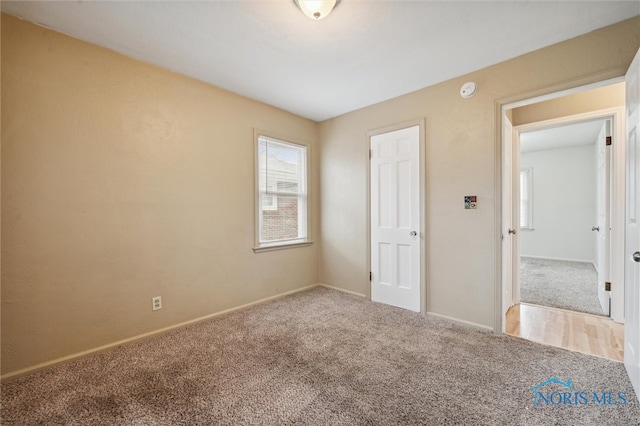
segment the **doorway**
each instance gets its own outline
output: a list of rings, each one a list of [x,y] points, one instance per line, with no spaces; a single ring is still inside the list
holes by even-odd
[[[571,323],[602,323],[603,343],[613,345],[621,357],[623,326],[601,316],[608,314],[618,323],[624,322],[624,150],[624,83],[619,79],[589,87],[503,107],[503,207],[503,229],[502,311],[504,316],[514,305],[520,316],[529,315],[527,328],[535,331],[535,325],[553,318],[561,329],[572,330]],[[576,267],[574,283],[584,281],[586,275],[591,280],[589,302],[592,313],[609,322],[599,322],[594,318],[582,317],[578,320],[563,316],[567,309],[585,312],[590,310],[546,303],[544,298],[532,300],[526,289],[528,276],[523,277],[522,266],[527,270],[532,263],[553,275],[553,268],[559,265],[564,270]],[[576,135],[580,128],[589,128],[590,142],[570,144],[570,135]],[[533,269],[532,278],[548,282],[550,278]],[[508,317],[503,317],[503,332],[513,331],[513,324],[507,324]],[[577,337],[564,335],[550,340],[576,341]],[[538,311],[536,305],[551,305],[550,312]],[[607,92],[619,94],[611,99],[604,96]],[[547,193],[541,198],[540,189],[546,186]],[[556,287],[550,296],[559,298]],[[548,170],[555,162],[555,175]],[[547,204],[547,211],[541,211],[542,204]],[[614,144],[604,148],[609,140]],[[588,180],[588,186],[579,184]]]
[[[519,211],[520,279],[513,282],[519,286],[520,302],[530,304],[596,315],[610,316],[610,256],[611,170],[611,148],[613,115],[586,119],[570,116],[556,119],[553,123],[533,123],[515,128],[519,142]],[[610,113],[606,111],[592,114]]]

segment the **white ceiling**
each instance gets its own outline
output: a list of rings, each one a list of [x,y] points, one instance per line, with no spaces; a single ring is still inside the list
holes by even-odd
[[[596,120],[554,127],[547,129],[522,133],[520,136],[520,145],[522,153],[537,151],[566,148],[577,146],[594,144],[598,136],[600,130],[605,120],[603,119]]]
[[[84,1],[1,1],[2,11],[87,41],[195,78],[317,121],[323,120],[420,89],[640,14],[640,1],[621,1],[459,1],[343,0],[330,16],[320,21],[312,21],[301,13],[290,0],[169,1]]]

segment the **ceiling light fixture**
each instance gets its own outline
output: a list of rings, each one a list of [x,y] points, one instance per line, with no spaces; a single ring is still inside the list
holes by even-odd
[[[320,20],[327,16],[340,2],[340,0],[293,0],[297,7],[308,17],[315,20]]]

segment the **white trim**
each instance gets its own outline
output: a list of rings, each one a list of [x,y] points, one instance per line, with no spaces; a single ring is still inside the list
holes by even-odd
[[[432,316],[443,319],[447,320],[454,323],[466,326],[470,326],[485,331],[493,332],[494,331],[492,327],[476,323],[455,318],[444,315],[431,312],[427,312],[427,316]]]
[[[522,215],[522,207],[520,210],[520,217],[518,217],[518,221],[520,230],[534,230],[533,223],[533,213],[534,209],[533,206],[534,202],[533,195],[533,182],[534,168],[533,166],[523,167],[521,165],[519,173],[520,180],[519,185],[522,186],[523,173],[526,176],[525,181],[526,186],[527,202],[526,224],[523,226],[521,221]],[[519,198],[518,202],[522,205],[522,200],[523,192],[520,187],[519,194]]]
[[[624,107],[620,106],[550,119],[513,127],[517,140],[521,133],[534,130],[540,130],[561,125],[595,119],[603,119],[610,118],[613,123],[612,131],[613,141],[611,153],[613,157],[611,175],[612,185],[611,204],[612,208],[610,242],[611,251],[610,264],[610,277],[613,284],[611,294],[611,305],[610,316],[616,323],[624,323],[624,262],[625,220],[625,165],[625,151],[626,143]]]
[[[496,120],[496,134],[501,136],[496,141],[500,143],[495,150],[495,160],[496,168],[494,184],[498,196],[494,197],[495,211],[501,213],[494,215],[494,220],[497,240],[495,269],[496,277],[496,287],[494,287],[494,332],[505,332],[505,316],[509,308],[515,303],[514,298],[512,281],[518,277],[513,272],[515,255],[514,250],[515,245],[513,240],[519,233],[513,235],[509,232],[513,226],[513,209],[506,206],[513,206],[515,197],[513,185],[515,178],[511,176],[507,179],[507,168],[512,176],[516,165],[512,153],[514,149],[513,126],[510,118],[500,109],[500,105],[496,103]]]
[[[166,332],[178,329],[217,317],[218,316],[234,312],[273,300],[282,298],[289,295],[310,290],[321,284],[313,284],[301,288],[292,290],[235,307],[197,318],[174,325],[138,335],[111,343],[69,355],[2,375],[0,379],[3,382],[50,367],[107,351],[116,347],[133,343],[166,333]]]
[[[611,317],[615,322],[624,323],[624,314],[625,306],[624,299],[625,277],[625,246],[626,182],[626,120],[625,107],[614,108],[612,128],[612,135],[613,140],[611,153],[612,159],[612,169],[611,173],[612,187],[611,199],[612,211],[610,219],[611,230],[610,235],[610,245],[611,249],[610,262],[610,276],[613,288],[611,295]]]
[[[594,262],[591,260],[576,259],[570,258],[560,258],[543,256],[527,255],[521,255],[521,258],[528,258],[535,259],[548,260],[563,261],[572,262],[585,263],[592,264],[595,266]]]
[[[314,243],[311,241],[302,241],[298,242],[288,242],[277,244],[279,243],[272,243],[269,245],[264,245],[260,247],[254,247],[253,250],[255,253],[271,251],[286,249],[300,247],[304,247],[312,245]]]
[[[318,283],[318,286],[333,290],[342,292],[356,296],[367,299],[367,295],[365,294],[360,293],[348,290],[342,288],[329,285],[322,283]]]
[[[621,114],[624,109],[623,107],[613,107],[604,109],[591,111],[587,112],[539,121],[515,126],[514,129],[521,133],[542,130],[566,124],[597,119],[603,119],[611,117],[615,117],[616,114]]]
[[[254,128],[254,234],[254,253],[282,248],[288,248],[312,244],[312,233],[311,218],[312,204],[310,192],[311,182],[311,161],[312,149],[311,144],[303,142],[295,138],[288,138],[276,135],[270,132]],[[301,202],[299,201],[298,210],[298,238],[260,243],[260,236],[262,210],[260,204],[261,194],[259,186],[260,175],[259,150],[261,138],[276,144],[304,150],[303,164],[304,169],[299,178],[299,192],[296,194],[271,192],[275,195],[296,196],[300,200],[304,200],[304,208],[300,208]],[[305,235],[300,236],[301,229]]]
[[[496,114],[495,120],[496,130],[496,168],[494,185],[498,194],[503,194],[503,172],[505,165],[503,155],[504,149],[503,145],[504,137],[502,130],[507,111],[519,107],[554,99],[581,92],[626,81],[623,75],[589,84],[549,93],[545,95],[521,99],[516,101],[502,100],[497,100],[495,104]],[[505,266],[502,250],[502,233],[503,219],[502,214],[496,214],[496,255],[498,260],[496,264],[496,278],[494,290],[494,331],[505,333],[505,319],[502,309],[506,283],[502,279]],[[623,194],[625,189],[624,174],[624,167],[625,129],[624,124],[625,116],[623,107],[611,108],[623,113],[616,112],[614,116],[615,126],[615,135],[619,135],[618,143],[614,142],[614,168],[613,177],[619,185],[614,184],[614,197],[622,188]],[[620,232],[624,233],[624,227],[625,201],[618,196],[614,205],[617,209],[617,214],[612,215],[612,259],[624,259],[624,234],[620,236]],[[624,268],[620,274],[618,266],[614,267],[612,260],[611,278],[618,283],[617,287],[624,289]],[[495,197],[496,211],[504,212],[505,207],[502,202],[502,197]],[[623,322],[624,318],[611,315],[615,322]],[[615,309],[621,313],[625,312],[623,300],[621,309]],[[617,299],[616,306],[621,302]],[[518,126],[522,128],[528,125]],[[548,124],[552,120],[547,120]]]
[[[274,211],[278,209],[278,198],[276,194],[272,193],[268,194],[261,194],[262,196],[262,200],[266,199],[264,198],[266,197],[270,197],[273,203],[269,206],[265,205],[263,200],[261,204],[261,209],[264,211]]]

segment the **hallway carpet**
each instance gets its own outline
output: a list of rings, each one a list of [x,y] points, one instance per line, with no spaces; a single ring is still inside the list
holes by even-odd
[[[526,303],[598,315],[604,315],[599,302],[597,289],[598,281],[598,276],[592,264],[588,263],[532,258],[522,256],[521,261],[521,302]]]

